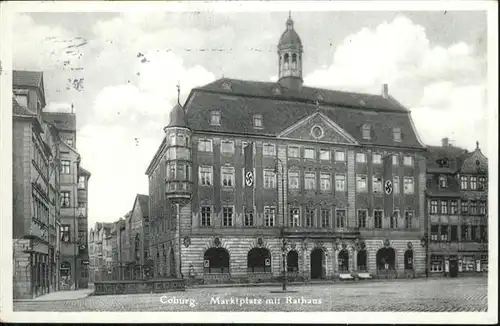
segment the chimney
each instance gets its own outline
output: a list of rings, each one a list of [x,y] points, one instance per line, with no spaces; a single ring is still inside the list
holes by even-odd
[[[382,97],[386,99],[390,96],[389,95],[388,84],[383,84],[382,87]]]
[[[442,147],[449,147],[449,138],[445,137],[447,138],[443,138],[442,141]]]

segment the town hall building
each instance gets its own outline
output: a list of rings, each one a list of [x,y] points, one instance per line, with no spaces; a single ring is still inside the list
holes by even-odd
[[[381,95],[361,94],[309,87],[303,84],[303,45],[290,16],[278,44],[278,82],[262,82],[222,78],[204,86],[192,89],[183,106],[179,103],[172,109],[162,142],[146,171],[149,178],[150,254],[154,261],[154,277],[178,277],[202,279],[206,282],[237,280],[257,281],[281,277],[285,269],[290,279],[327,279],[364,274],[386,277],[414,277],[425,273],[426,258],[423,244],[426,226],[424,222],[426,170],[425,147],[418,137],[409,111],[389,94],[387,85],[383,85]]]

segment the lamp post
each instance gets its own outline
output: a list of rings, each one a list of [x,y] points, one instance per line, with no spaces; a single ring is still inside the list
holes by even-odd
[[[280,236],[282,239],[282,261],[283,277],[282,290],[286,292],[287,284],[287,280],[286,261],[285,263],[286,255],[286,241],[284,233],[285,224],[284,203],[284,170],[283,163],[277,156],[274,162],[276,177],[276,184],[277,202],[276,200],[277,208],[278,213],[279,211],[279,186],[278,179],[279,165],[281,162],[281,177],[282,203],[283,203],[281,208],[282,212],[282,225],[280,231]]]
[[[425,270],[426,278],[428,278],[428,239],[426,235],[421,239],[421,241],[420,243],[423,248],[425,248]]]

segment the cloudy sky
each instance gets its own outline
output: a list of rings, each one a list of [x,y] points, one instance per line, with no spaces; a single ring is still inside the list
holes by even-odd
[[[148,193],[145,171],[163,137],[162,127],[168,122],[168,113],[176,101],[176,83],[181,83],[181,101],[185,99],[192,87],[205,84],[222,77],[267,81],[276,79],[277,70],[276,46],[289,12],[223,13],[172,13],[157,11],[146,13],[43,13],[17,14],[13,28],[13,64],[15,69],[43,70],[49,111],[65,111],[73,102],[77,116],[77,147],[82,155],[82,165],[91,172],[89,203],[89,228],[97,221],[114,221],[128,212],[137,193]],[[382,83],[389,83],[389,92],[410,109],[418,131],[424,142],[436,146],[442,137],[450,137],[455,145],[474,150],[476,139],[487,155],[486,62],[486,14],[482,12],[291,12],[304,46],[304,81],[310,86],[374,93],[379,93]]]

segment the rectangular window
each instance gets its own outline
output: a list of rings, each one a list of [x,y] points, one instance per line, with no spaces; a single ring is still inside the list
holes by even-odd
[[[221,178],[222,186],[225,187],[234,187],[234,168],[230,167],[222,167],[221,170]]]
[[[460,184],[461,190],[467,190],[468,188],[468,180],[467,176],[461,176],[460,179]]]
[[[487,182],[486,177],[479,177],[478,180],[478,189],[476,190],[482,191],[486,190],[487,186]]]
[[[455,242],[458,241],[458,226],[456,225],[452,225],[451,227],[450,234],[451,232],[450,240]]]
[[[264,207],[265,222],[265,226],[268,227],[273,227],[275,224],[276,208],[274,207]]]
[[[241,150],[241,155],[244,156],[244,150],[245,148],[249,143],[245,141],[242,141]]]
[[[315,211],[315,209],[310,208],[306,208],[305,215],[306,213],[306,227],[314,227]]]
[[[221,152],[225,154],[233,154],[234,152],[234,142],[232,141],[228,141],[226,140],[221,142]]]
[[[244,225],[248,227],[250,227],[254,225],[254,216],[253,211],[248,211],[245,207],[244,210],[245,211],[244,218]]]
[[[392,156],[392,163],[394,166],[398,166],[399,164],[398,160],[398,156],[399,155],[395,154],[393,155]]]
[[[382,192],[382,178],[379,176],[374,176],[373,179],[373,193],[376,194],[381,194]]]
[[[336,212],[336,227],[338,228],[342,228],[346,226],[346,210],[344,209],[337,209]]]
[[[391,217],[390,222],[390,228],[398,228],[398,220],[400,216],[400,212],[399,209],[396,209]]]
[[[414,211],[405,211],[405,228],[412,228],[413,212]]]
[[[445,175],[441,175],[440,177],[439,175],[439,186],[442,188],[447,188],[447,177]]]
[[[357,153],[356,156],[356,162],[361,163],[366,163],[367,161],[366,157],[366,153]]]
[[[482,215],[486,215],[487,213],[487,203],[484,201],[480,201],[479,204],[479,214]]]
[[[477,190],[477,177],[473,176],[471,176],[470,179],[470,190]]]
[[[438,214],[438,201],[436,200],[431,200],[430,205],[430,214]]]
[[[26,94],[16,94],[15,97],[16,100],[19,105],[25,108],[28,108],[28,95]]]
[[[300,153],[299,148],[298,146],[289,146],[288,149],[288,154],[289,158],[298,158],[300,157]]]
[[[399,176],[394,176],[393,178],[394,187],[393,191],[394,195],[399,195],[400,191],[400,187]]]
[[[413,158],[410,156],[405,156],[403,160],[403,164],[406,166],[413,166]]]
[[[478,227],[477,225],[472,225],[471,228],[471,240],[473,241],[477,241],[479,240]]]
[[[275,145],[273,144],[266,143],[264,144],[263,145],[263,155],[266,156],[275,156]]]
[[[66,208],[70,207],[70,192],[68,191],[61,191],[61,208]]]
[[[336,174],[335,177],[335,181],[336,191],[345,191],[346,189],[345,185],[346,183],[346,178],[344,174]]]
[[[335,161],[341,162],[345,162],[345,151],[337,150],[335,152]]]
[[[201,209],[201,226],[211,226],[211,207],[209,206],[202,206]]]
[[[361,228],[366,228],[367,211],[365,210],[358,210],[358,227]]]
[[[330,226],[331,209],[321,209],[321,227],[324,228],[329,228]]]
[[[73,139],[69,138],[67,138],[66,141],[65,141],[68,146],[73,147]]]
[[[198,142],[198,151],[203,152],[212,152],[212,140],[208,139],[199,139]]]
[[[219,111],[211,111],[211,119],[210,121],[211,125],[216,126],[220,126],[221,124],[221,112]]]
[[[85,189],[85,184],[86,178],[83,176],[79,176],[78,181],[78,189]]]
[[[393,140],[396,142],[400,142],[401,140],[401,128],[397,127],[393,128]]]
[[[372,156],[372,163],[375,164],[381,164],[382,162],[382,155],[377,153],[374,153]]]
[[[448,226],[446,225],[442,225],[441,228],[441,239],[439,240],[444,241],[448,241]]]
[[[483,242],[487,242],[488,240],[488,230],[486,226],[485,225],[481,225],[480,228],[480,241]]]
[[[328,173],[320,173],[320,190],[326,192],[331,190],[331,175]]]
[[[70,167],[71,164],[69,160],[61,160],[61,173],[64,174],[71,174]]]
[[[363,125],[362,131],[362,135],[363,139],[368,140],[372,137],[370,137],[371,135],[371,130],[370,125],[365,125],[367,124]]]
[[[458,214],[458,202],[456,200],[452,200],[450,203],[450,214],[454,214],[452,215]]]
[[[462,224],[461,229],[461,241],[468,241],[470,240],[469,235],[469,226],[466,224]]]
[[[253,117],[253,123],[254,127],[258,127],[259,128],[263,126],[263,122],[262,115],[260,114],[255,114]]]
[[[448,202],[445,200],[441,200],[441,214],[448,214]]]
[[[212,184],[212,167],[202,167],[204,166],[200,167],[200,185],[207,186],[211,186]]]
[[[477,202],[475,201],[471,201],[470,204],[470,214],[473,215],[477,215]]]
[[[461,201],[461,210],[462,214],[468,214],[468,201],[463,201],[465,200]]]
[[[223,207],[223,226],[232,226],[233,224],[233,207]]]
[[[330,151],[326,149],[321,149],[320,152],[320,160],[322,160],[329,161],[331,157],[330,156]]]
[[[404,193],[407,194],[413,194],[414,192],[414,187],[413,178],[411,177],[404,177]]]
[[[382,228],[382,221],[383,211],[379,210],[375,210],[374,213],[374,228]]]
[[[309,148],[305,148],[304,151],[304,158],[309,159],[315,159],[315,149]]]
[[[291,210],[290,208],[290,222],[292,227],[299,227],[300,225],[300,209],[296,208],[292,208]]]
[[[288,176],[289,188],[291,189],[295,189],[295,190],[300,188],[299,185],[299,171],[289,171]]]
[[[308,190],[316,190],[316,173],[312,172],[306,172],[304,173],[305,189]]]
[[[365,175],[357,175],[357,191],[360,192],[366,192],[367,190],[367,176]]]
[[[60,228],[60,238],[62,242],[69,243],[70,241],[70,225],[61,225]]]
[[[263,171],[264,177],[264,188],[268,189],[272,189],[276,188],[276,172],[275,174],[274,170],[265,170]]]
[[[438,225],[431,225],[431,241],[437,241],[438,239],[438,233],[439,229]]]

